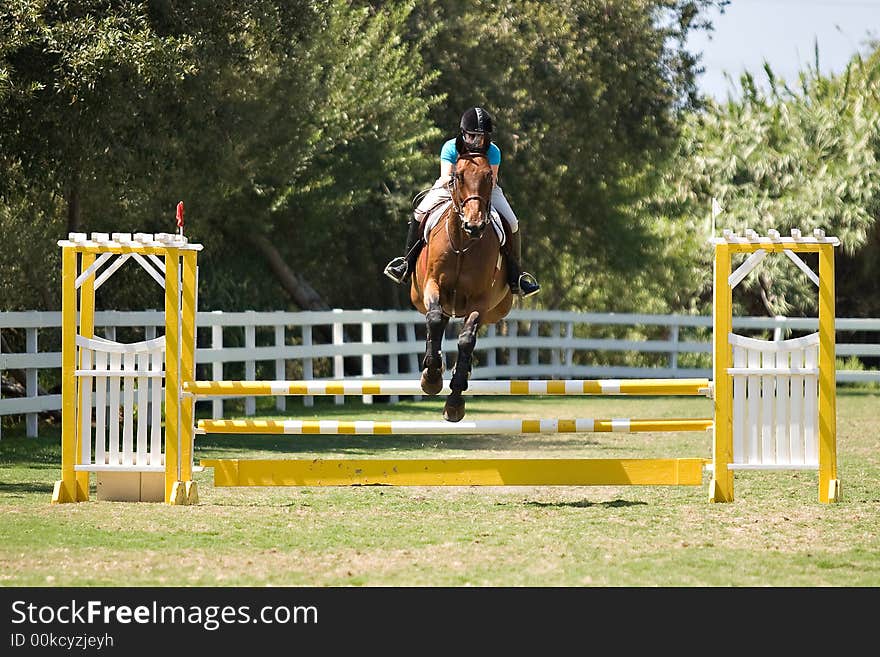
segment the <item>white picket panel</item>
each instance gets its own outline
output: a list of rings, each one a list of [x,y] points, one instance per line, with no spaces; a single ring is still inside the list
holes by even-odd
[[[731,333],[729,337],[733,352],[733,366],[727,369],[732,378],[733,400],[734,453],[731,469],[816,469],[818,465],[818,333],[783,341],[758,340]]]
[[[775,406],[775,419],[774,434],[775,450],[778,461],[783,463],[792,462],[791,453],[791,442],[789,434],[789,428],[791,420],[790,405],[790,393],[789,380],[782,374],[775,376],[775,394],[774,398]],[[788,368],[792,365],[791,361],[792,353],[778,350],[775,354],[775,366],[779,369]]]
[[[76,337],[80,367],[76,372],[81,392],[79,405],[81,441],[81,463],[76,466],[77,471],[114,471],[159,472],[164,471],[161,449],[161,413],[163,396],[165,336],[136,343],[124,344],[101,338]]]

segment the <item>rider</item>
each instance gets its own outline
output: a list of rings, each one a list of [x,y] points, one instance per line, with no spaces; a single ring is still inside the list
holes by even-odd
[[[421,233],[422,218],[433,209],[451,198],[450,193],[446,186],[451,176],[459,154],[467,152],[477,152],[486,154],[493,173],[494,183],[491,198],[491,204],[505,220],[510,228],[510,239],[505,252],[507,265],[507,281],[513,294],[527,297],[536,294],[541,288],[534,276],[520,269],[521,257],[521,243],[518,220],[498,183],[501,152],[499,148],[491,139],[494,123],[490,114],[482,107],[472,107],[465,111],[461,118],[459,135],[445,142],[440,153],[440,176],[418,205],[408,223],[408,232],[404,256],[395,258],[389,262],[384,271],[385,275],[398,283],[404,282],[412,273],[424,243]]]

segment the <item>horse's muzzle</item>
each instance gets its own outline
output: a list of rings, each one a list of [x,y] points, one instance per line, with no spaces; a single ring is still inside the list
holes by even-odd
[[[481,237],[487,225],[488,221],[481,221],[477,223],[464,223],[463,229],[468,236],[475,239]]]

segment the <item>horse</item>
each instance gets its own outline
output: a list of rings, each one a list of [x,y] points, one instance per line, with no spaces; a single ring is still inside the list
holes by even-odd
[[[410,294],[413,306],[426,317],[426,351],[423,359],[420,383],[423,392],[432,397],[443,389],[443,360],[441,350],[443,334],[451,318],[466,318],[458,336],[458,351],[449,386],[451,391],[444,406],[444,418],[451,422],[459,422],[465,416],[465,403],[462,393],[468,387],[477,335],[481,326],[495,323],[507,316],[513,304],[513,297],[505,276],[506,262],[500,239],[491,225],[491,194],[493,187],[493,173],[486,156],[477,152],[460,155],[447,187],[452,200],[430,233],[425,247],[420,254],[412,278]]]

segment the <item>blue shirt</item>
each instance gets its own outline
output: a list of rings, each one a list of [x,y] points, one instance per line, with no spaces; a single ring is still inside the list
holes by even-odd
[[[443,144],[440,156],[441,161],[446,161],[455,164],[458,158],[458,155],[455,144],[456,140],[454,137]],[[493,166],[501,164],[501,152],[499,147],[493,143],[490,143],[487,155],[489,164]]]

